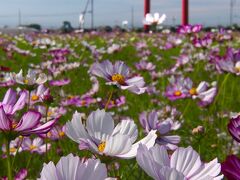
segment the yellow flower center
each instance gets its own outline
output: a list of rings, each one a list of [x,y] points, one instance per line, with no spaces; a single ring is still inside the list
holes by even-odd
[[[12,129],[15,129],[17,127],[18,123],[14,122],[12,122]]]
[[[37,148],[37,146],[33,145],[31,145],[30,148],[30,150],[33,150]]]
[[[239,67],[235,67],[235,71],[240,72],[240,65]]]
[[[71,95],[70,95],[66,98],[71,99],[75,97]]]
[[[193,88],[189,90],[189,93],[192,95],[197,95],[197,91],[196,88]]]
[[[66,134],[62,131],[61,131],[58,133],[60,137],[62,137]]]
[[[125,84],[125,77],[120,74],[115,74],[111,77],[112,81],[117,82],[122,85]]]
[[[86,105],[86,101],[84,100],[82,100],[81,103],[81,105]]]
[[[28,79],[24,79],[24,84],[28,84],[29,82],[29,80]]]
[[[51,132],[48,132],[47,135],[48,138],[50,138],[52,134]]]
[[[39,96],[35,95],[32,95],[31,99],[32,101],[36,101],[39,100]]]
[[[181,96],[182,94],[182,92],[178,90],[179,91],[175,91],[174,94],[176,96]]]
[[[48,111],[47,116],[49,117],[53,115],[53,112],[52,111]]]
[[[106,142],[101,142],[98,146],[99,153],[100,151],[101,153],[104,151],[106,144]]]
[[[17,149],[13,147],[9,149],[10,153],[14,153],[18,150]]]

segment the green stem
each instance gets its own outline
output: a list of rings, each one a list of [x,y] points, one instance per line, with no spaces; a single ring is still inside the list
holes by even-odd
[[[215,105],[213,106],[212,107],[218,106],[216,104],[220,95],[222,90],[226,83],[230,75],[230,73],[228,73],[225,77],[222,83],[221,84],[221,85],[217,94],[215,98],[213,103],[211,103]],[[210,112],[211,110],[211,113],[213,109],[211,108]]]
[[[31,93],[31,90],[27,91],[29,92],[28,97],[27,112],[29,110],[30,106]]]
[[[189,99],[187,105],[184,110],[182,114],[183,119],[184,117],[184,116],[188,109],[190,105],[191,101],[191,99]]]
[[[10,140],[7,139],[6,142],[6,146],[7,160],[7,168],[8,174],[7,177],[8,175],[8,180],[13,180],[12,175],[12,168],[11,163],[10,148]]]
[[[111,88],[110,92],[110,96],[109,94],[108,100],[105,106],[105,112],[108,108],[108,106],[111,100],[113,94],[113,90]]]
[[[28,168],[30,163],[33,155],[33,153],[31,153],[31,155],[29,159],[28,160],[26,167],[27,170]]]
[[[23,138],[25,137],[18,137],[21,138],[20,142],[15,155],[13,159],[12,165],[11,165],[13,168],[15,160],[21,146],[23,142]]]

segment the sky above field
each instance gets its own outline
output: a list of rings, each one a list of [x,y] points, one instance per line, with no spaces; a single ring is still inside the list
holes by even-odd
[[[20,9],[21,15],[21,20],[22,24],[37,23],[41,24],[44,27],[60,27],[63,21],[66,20],[70,21],[73,26],[77,28],[78,24],[79,14],[83,11],[87,0],[2,0],[0,7],[0,27],[7,25],[12,27],[18,25],[18,15]],[[121,25],[122,20],[128,20],[130,25],[132,23],[131,18],[131,9],[134,9],[134,26],[140,26],[143,18],[143,4],[144,0],[94,0],[94,8],[95,12],[94,21],[95,26],[104,25]],[[225,25],[229,24],[230,0],[190,0],[190,21],[192,24],[197,23],[201,23],[205,25],[216,25],[221,24]],[[151,5],[151,12],[165,13],[168,17],[165,24],[179,24],[181,19],[181,0],[152,0]],[[234,6],[234,22],[239,23],[240,21],[240,0],[236,0],[236,4]],[[90,14],[86,14],[86,24],[90,25]]]

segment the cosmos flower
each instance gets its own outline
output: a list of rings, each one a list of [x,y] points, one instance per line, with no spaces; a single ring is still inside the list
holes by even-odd
[[[86,179],[91,180],[103,180],[107,178],[107,169],[104,163],[103,165],[99,160],[91,159],[86,160],[85,162],[78,157],[71,154],[67,155],[69,156],[62,157],[56,165],[56,167],[52,161],[47,164],[44,164],[42,170],[40,174],[40,178],[37,180],[82,180]]]
[[[50,47],[54,47],[56,46],[56,42],[55,41],[48,38],[41,38],[37,39],[38,40],[32,42],[32,44],[33,46],[41,49],[45,49]]]
[[[200,82],[200,84],[196,87],[193,86],[193,82],[188,78],[186,82],[186,88],[188,89],[189,97],[190,95],[193,99],[197,99],[200,101],[198,102],[199,106],[204,107],[212,103],[217,93],[217,89],[216,84],[214,81],[212,84],[212,88],[208,83],[204,81]]]
[[[27,92],[25,91],[23,91],[18,94],[17,93],[15,90],[9,89],[8,90],[6,93],[2,102],[0,102],[0,107],[1,105],[4,109],[4,112],[8,115],[12,115],[17,111],[23,109],[26,103],[27,99]],[[17,98],[18,96],[18,100]]]
[[[53,80],[48,83],[52,86],[63,86],[68,84],[72,81],[71,80],[66,78],[67,79],[57,80]]]
[[[46,74],[43,73],[37,74],[35,70],[29,69],[28,72],[24,78],[23,73],[22,69],[18,74],[13,73],[12,76],[12,78],[16,83],[24,85],[28,85],[28,86],[44,84],[47,80],[47,78]]]
[[[109,48],[108,46],[107,52],[108,54],[112,54],[116,52],[119,52],[121,50],[121,46],[118,44],[112,44]]]
[[[176,135],[170,135],[169,133],[174,130],[176,130],[180,128],[180,123],[176,122],[175,122],[171,119],[170,118],[162,119],[159,118],[159,113],[156,111],[152,111],[149,113],[145,112],[141,113],[139,117],[140,123],[144,129],[145,132],[148,133],[152,130],[157,130],[158,137],[155,142],[161,145],[164,145],[169,149],[173,150],[177,148],[177,145],[180,141],[180,136]]]
[[[114,122],[110,114],[102,110],[98,110],[92,112],[89,116],[86,121],[86,127],[84,127],[81,117],[80,113],[76,112],[73,116],[72,121],[66,123],[66,135],[74,141],[79,143],[80,149],[88,149],[95,153],[108,156],[113,156],[127,159],[134,158],[136,155],[138,146],[140,143],[144,144],[148,147],[152,147],[154,144],[157,136],[154,130],[150,131],[146,137],[136,143],[133,143],[137,140],[138,132],[136,124],[131,120],[122,120],[114,129]]]
[[[39,102],[43,102],[45,97],[49,95],[50,95],[50,92],[49,88],[47,88],[42,84],[38,86],[37,89],[30,92],[30,104],[32,105]]]
[[[125,104],[126,104],[126,100],[125,96],[121,96],[115,99],[112,99],[108,104],[107,109],[114,108],[115,107],[119,107]],[[104,108],[106,106],[107,102],[106,101],[102,103],[102,107]]]
[[[216,59],[216,60],[212,62],[214,62],[216,66],[216,68],[220,73],[223,72],[227,72],[232,73],[238,75],[240,75],[240,50],[235,50],[231,48],[228,48],[226,53],[223,57],[217,58]]]
[[[36,152],[37,153],[42,154],[46,152],[46,144],[44,144],[44,142],[42,138],[38,137],[37,137],[32,140],[28,137],[25,137],[23,140],[22,145],[22,149],[25,151],[30,151],[32,153]],[[52,145],[48,143],[47,145],[47,149],[49,150],[51,146]]]
[[[141,60],[140,62],[135,64],[136,68],[139,70],[153,71],[155,68],[156,67],[153,63],[145,61],[146,60]]]
[[[200,38],[195,37],[193,40],[193,45],[197,48],[206,48],[210,47],[213,41],[211,36],[208,34],[209,35],[204,36],[206,37]]]
[[[186,34],[197,33],[201,31],[202,27],[202,25],[198,24],[196,25],[185,25],[179,26],[179,28],[177,30],[178,33],[181,34]]]
[[[163,180],[167,179],[178,180],[207,180],[213,179],[218,180],[223,178],[223,175],[219,175],[221,170],[221,166],[217,159],[212,160],[208,163],[201,162],[199,154],[194,150],[190,147],[186,148],[179,147],[171,156],[168,155],[167,150],[164,146],[160,146],[156,144],[155,146],[149,149],[144,145],[139,145],[136,159],[139,165],[148,175],[157,180]]]
[[[199,101],[199,106],[204,107],[212,103],[217,93],[217,89],[216,84],[214,81],[212,84],[212,88],[207,82],[203,81],[197,86],[195,87],[193,84],[192,80],[190,78],[178,77],[174,77],[174,76],[169,79],[170,83],[167,87],[165,94],[166,98],[167,96],[169,100],[173,101],[179,99],[187,98],[191,97],[194,99],[198,99]]]
[[[64,137],[65,137],[65,125],[63,126],[56,125],[58,126],[54,126],[46,135],[49,139],[54,140],[58,140]]]
[[[192,95],[193,99],[197,99],[196,98],[200,100],[198,104],[199,104],[199,106],[203,107],[207,106],[212,103],[214,99],[217,94],[218,90],[216,86],[217,85],[214,85],[216,83],[211,83],[213,84],[213,87],[210,87],[208,83],[205,82],[201,82],[196,90],[196,94]],[[206,87],[204,84],[206,83]]]
[[[58,119],[59,118],[57,118],[46,123],[42,125],[40,124],[41,114],[38,112],[31,110],[30,110],[24,114],[20,120],[20,121],[17,122],[13,117],[8,116],[5,111],[3,106],[1,104],[0,109],[0,131],[6,134],[10,133],[13,134],[26,136],[32,134],[43,134],[48,132],[52,127]]]
[[[186,79],[183,77],[176,77],[172,76],[169,80],[170,84],[167,86],[166,90],[165,95],[169,100],[173,101],[179,99],[187,98],[189,96],[187,87],[186,86],[187,83],[185,83],[191,80]]]
[[[63,100],[62,100],[61,104],[64,106],[70,106],[70,105],[78,107],[85,107],[83,106],[87,107],[90,106],[90,105],[98,102],[98,99],[92,97],[88,97],[86,96],[83,98],[82,98],[78,96],[68,96],[68,98]]]
[[[14,180],[25,180],[26,179],[28,174],[28,170],[26,169],[20,169],[16,174],[14,178]],[[8,180],[8,178],[6,177],[1,177],[1,180]]]
[[[240,115],[239,115],[235,117],[232,117],[229,123],[228,124],[228,130],[230,134],[231,134],[234,139],[235,140],[240,143]]]
[[[223,162],[221,167],[222,171],[222,172],[227,179],[232,180],[239,180],[240,178],[240,173],[239,175],[240,169],[240,160],[237,156],[233,155],[229,155],[225,161],[226,162]]]
[[[27,169],[22,169],[20,170],[19,170],[17,174],[15,176],[15,180],[22,180],[26,179],[26,178],[28,174],[28,173]]]
[[[66,48],[55,48],[50,50],[49,49],[49,53],[53,56],[52,62],[53,60],[53,63],[63,63],[67,61],[66,55],[67,55],[71,52]]]
[[[18,137],[15,139],[10,141],[9,147],[10,155],[11,155],[15,156],[17,153],[18,151],[18,153],[22,152],[23,148],[22,150],[21,143],[22,140],[20,139],[24,137]],[[3,152],[6,153],[6,144],[3,144],[2,149]]]
[[[164,13],[161,17],[159,13],[154,13],[154,15],[153,15],[149,13],[147,14],[146,15],[144,21],[143,19],[143,24],[150,25],[157,25],[161,24],[165,21],[166,17],[166,16]]]
[[[51,105],[48,109],[48,112],[46,112],[46,107],[44,106],[36,106],[37,111],[41,113],[42,117],[42,119],[43,117],[45,122],[46,115],[47,113],[47,119],[49,120],[53,119],[58,118],[63,115],[66,114],[67,110],[63,107],[59,106],[61,107],[51,107]]]
[[[231,32],[227,31],[223,28],[220,28],[219,31],[218,31],[216,36],[215,37],[219,43],[220,42],[227,41],[232,39],[232,35]]]
[[[121,89],[126,90],[126,89],[132,92],[137,94],[141,94],[145,92],[146,88],[144,86],[145,83],[143,77],[137,76],[131,77],[130,74],[129,69],[124,62],[120,61],[115,62],[115,64],[113,64],[109,61],[107,60],[100,63],[97,62],[93,64],[90,70],[90,72],[94,75],[104,78],[107,82],[108,85],[116,85]]]
[[[7,87],[11,86],[15,84],[15,80],[14,82],[11,77],[11,73],[1,73],[0,76],[0,87]]]

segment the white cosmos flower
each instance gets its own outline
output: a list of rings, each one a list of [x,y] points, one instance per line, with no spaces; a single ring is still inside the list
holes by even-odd
[[[27,75],[25,76],[23,76],[23,73],[22,68],[18,74],[14,73],[11,75],[13,80],[19,84],[28,85],[33,85],[37,84],[39,85],[45,83],[47,80],[47,78],[46,74],[43,73],[37,74],[35,70],[29,69]]]
[[[219,175],[221,171],[221,165],[218,161],[217,158],[207,163],[202,162],[198,153],[190,147],[186,148],[179,147],[170,157],[165,146],[160,146],[156,144],[155,146],[149,149],[144,145],[140,145],[138,149],[137,156],[136,158],[139,165],[148,175],[157,180],[219,180],[223,178],[223,175]]]
[[[47,164],[44,164],[43,168],[40,175],[41,177],[37,180],[89,180],[107,180],[107,169],[104,163],[103,165],[99,160],[93,159],[88,159],[88,160],[84,162],[78,157],[71,154],[67,155],[69,156],[62,157],[56,165],[56,167],[52,161]]]
[[[159,13],[154,13],[154,15],[153,15],[149,13],[148,13],[143,21],[143,24],[150,25],[155,25],[153,24],[157,25],[161,24],[165,21],[166,17],[166,16],[164,13],[161,17]]]
[[[114,129],[114,121],[109,113],[105,112],[105,110],[98,110],[92,112],[87,119],[86,123],[86,127],[84,126],[81,118],[81,114],[77,112],[73,115],[72,121],[66,123],[66,135],[74,141],[79,143],[79,149],[88,149],[95,153],[108,156],[114,156],[127,159],[134,158],[137,153],[137,149],[140,143],[145,144],[148,148],[152,147],[155,143],[155,139],[157,138],[156,131],[150,131],[146,137],[136,143],[133,143],[137,140],[138,132],[136,124],[131,120],[122,120]]]

